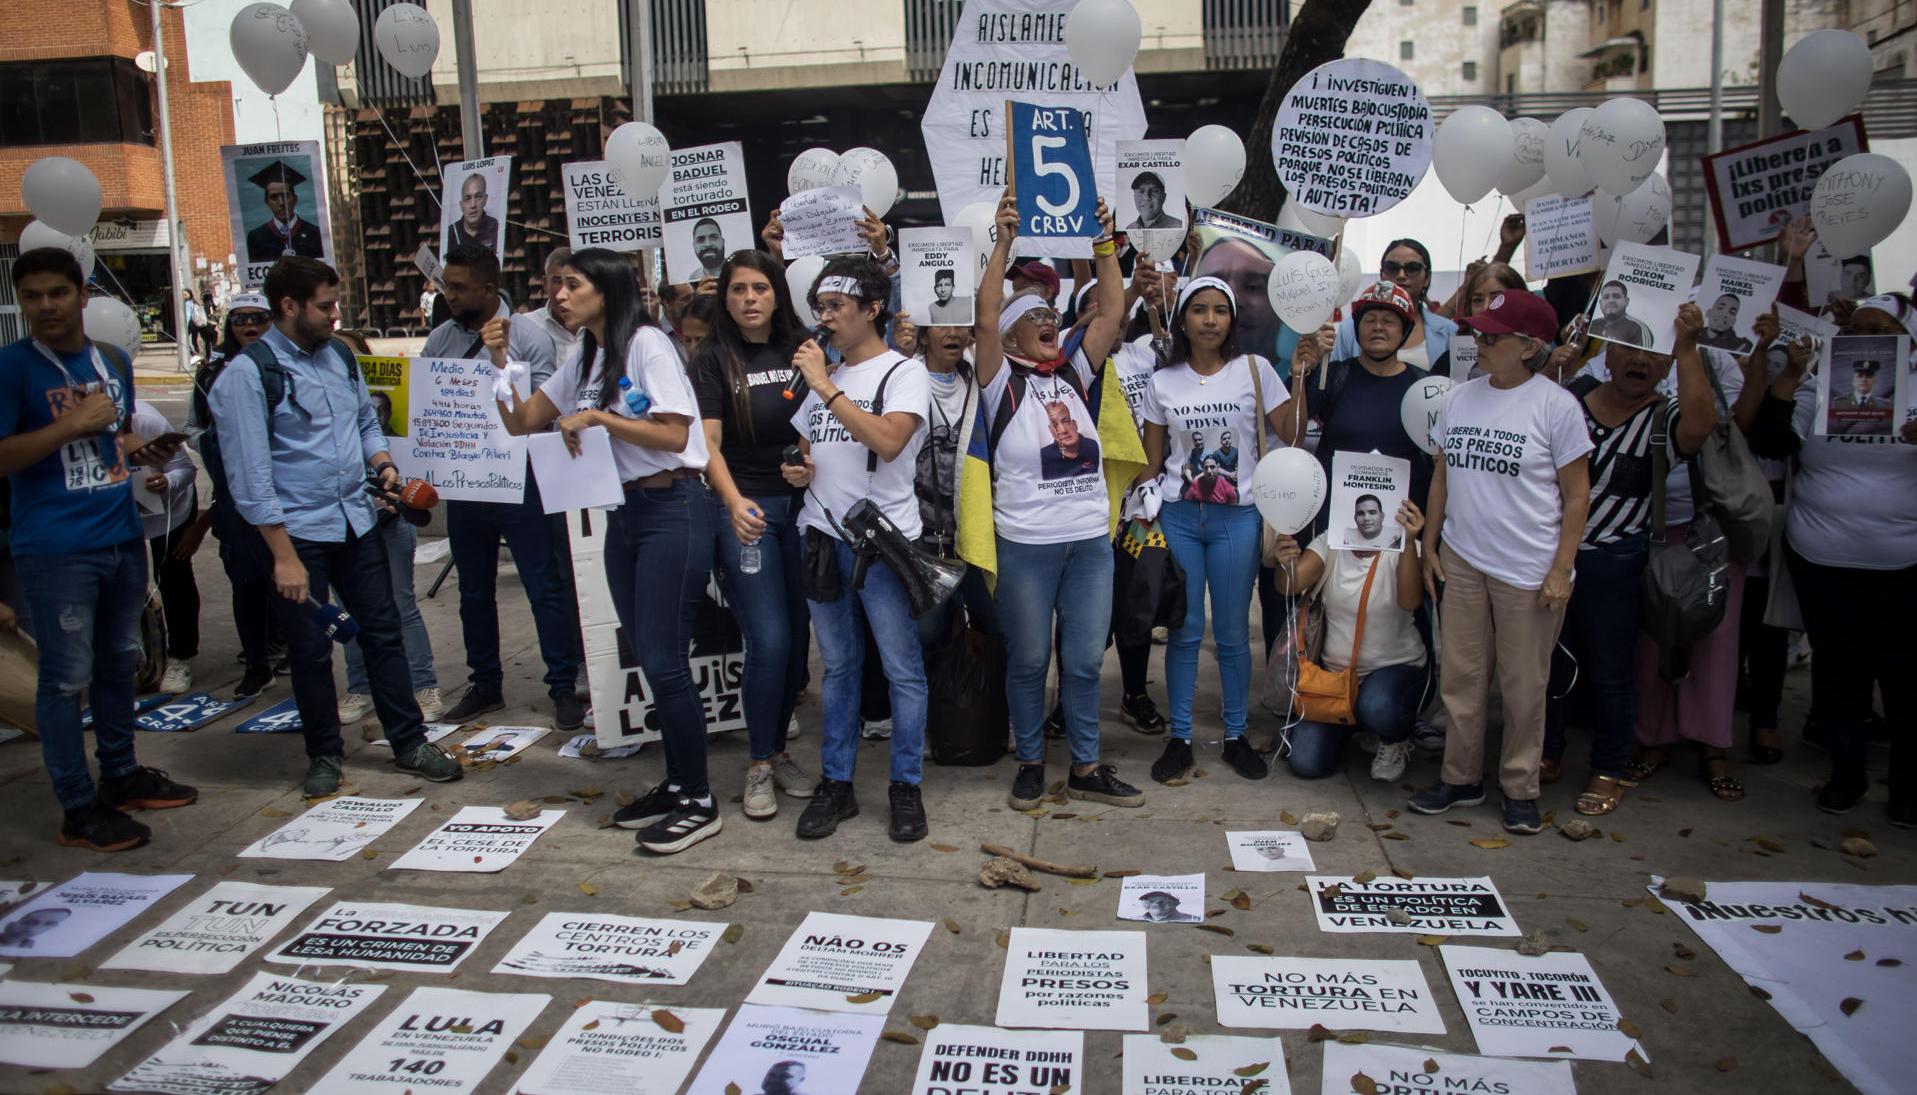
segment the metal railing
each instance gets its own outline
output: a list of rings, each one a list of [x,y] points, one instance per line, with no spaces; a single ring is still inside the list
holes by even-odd
[[[705,0],[650,0],[655,93],[668,95],[701,93],[708,88],[708,53]]]
[[[935,81],[939,75],[963,5],[962,0],[904,0],[906,48],[908,79],[917,82]]]
[[[404,76],[386,62],[375,43],[374,30],[377,19],[384,10],[402,0],[359,0],[360,43],[354,62],[354,69],[360,101],[365,105],[386,108],[432,105],[435,101],[431,77],[411,78]],[[450,49],[450,26],[446,31]]]
[[[1527,92],[1431,97],[1434,115],[1441,120],[1462,105],[1487,105],[1512,118],[1527,116],[1549,121],[1568,109],[1594,107],[1615,95],[1601,91]],[[1862,108],[1868,135],[1883,138],[1917,136],[1917,79],[1879,80],[1873,83]],[[1635,92],[1631,95],[1647,102],[1666,118],[1706,118],[1710,108],[1709,88],[1683,88]],[[1727,117],[1756,116],[1759,92],[1753,85],[1723,88],[1723,109]]]
[[[1290,19],[1289,0],[1203,0],[1203,27],[1206,70],[1235,70],[1265,68],[1275,64],[1282,49]]]

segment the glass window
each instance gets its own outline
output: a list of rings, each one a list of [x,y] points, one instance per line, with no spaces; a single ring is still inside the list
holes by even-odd
[[[1478,10],[1476,6],[1465,6],[1461,9],[1462,15],[1462,22],[1464,26],[1476,26],[1478,23]]]
[[[52,144],[133,143],[154,144],[151,96],[146,76],[128,59],[110,57],[27,61],[0,64],[0,146],[14,147]]]
[[[1462,63],[1462,78],[1466,81],[1475,81],[1477,78],[1477,63],[1473,61],[1466,61]]]
[[[1407,40],[1400,42],[1400,59],[1408,61],[1413,59],[1414,53],[1414,42]]]

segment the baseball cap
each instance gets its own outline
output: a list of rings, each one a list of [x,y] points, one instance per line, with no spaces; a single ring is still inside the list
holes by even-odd
[[[1492,334],[1518,333],[1544,342],[1553,342],[1559,333],[1555,309],[1540,297],[1524,289],[1506,289],[1492,295],[1484,311],[1457,320],[1459,328],[1466,333],[1477,331]]]
[[[1022,277],[1040,284],[1043,288],[1048,299],[1054,299],[1061,286],[1059,274],[1051,265],[1041,260],[1031,259],[1014,266],[1010,272],[1011,276]]]
[[[272,310],[263,292],[245,292],[233,295],[230,299],[227,306],[227,312],[242,310],[256,310],[270,313]]]

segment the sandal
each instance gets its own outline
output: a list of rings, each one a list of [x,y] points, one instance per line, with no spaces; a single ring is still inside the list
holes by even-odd
[[[1539,772],[1539,779],[1541,784],[1548,785],[1560,781],[1563,775],[1563,762],[1558,759],[1544,758],[1540,761]]]
[[[1624,771],[1624,777],[1620,782],[1626,786],[1635,786],[1649,779],[1669,762],[1669,750],[1663,747],[1645,748],[1638,759],[1626,765]]]
[[[1587,816],[1601,816],[1611,814],[1621,802],[1623,786],[1619,778],[1594,774],[1583,792],[1579,794],[1575,802],[1576,813]]]
[[[1745,760],[1749,763],[1757,765],[1769,765],[1779,763],[1784,757],[1784,752],[1777,744],[1777,730],[1773,728],[1751,728],[1750,738],[1745,750]]]
[[[1741,783],[1728,773],[1728,757],[1723,754],[1704,755],[1700,759],[1699,772],[1713,795],[1722,801],[1733,802],[1742,800],[1745,796],[1745,790]],[[1726,770],[1720,774],[1713,774],[1711,770],[1714,763],[1726,766]]]

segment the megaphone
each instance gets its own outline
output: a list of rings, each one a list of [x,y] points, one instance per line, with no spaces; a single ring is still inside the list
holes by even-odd
[[[357,621],[344,609],[329,603],[318,601],[309,595],[305,603],[312,615],[315,623],[326,636],[333,641],[342,644],[352,641],[360,631]]]
[[[964,562],[936,558],[905,537],[870,499],[861,498],[847,512],[840,526],[857,558],[852,579],[852,588],[861,588],[865,572],[874,557],[882,559],[900,580],[909,597],[911,614],[915,621],[942,605],[957,588],[967,571]]]

